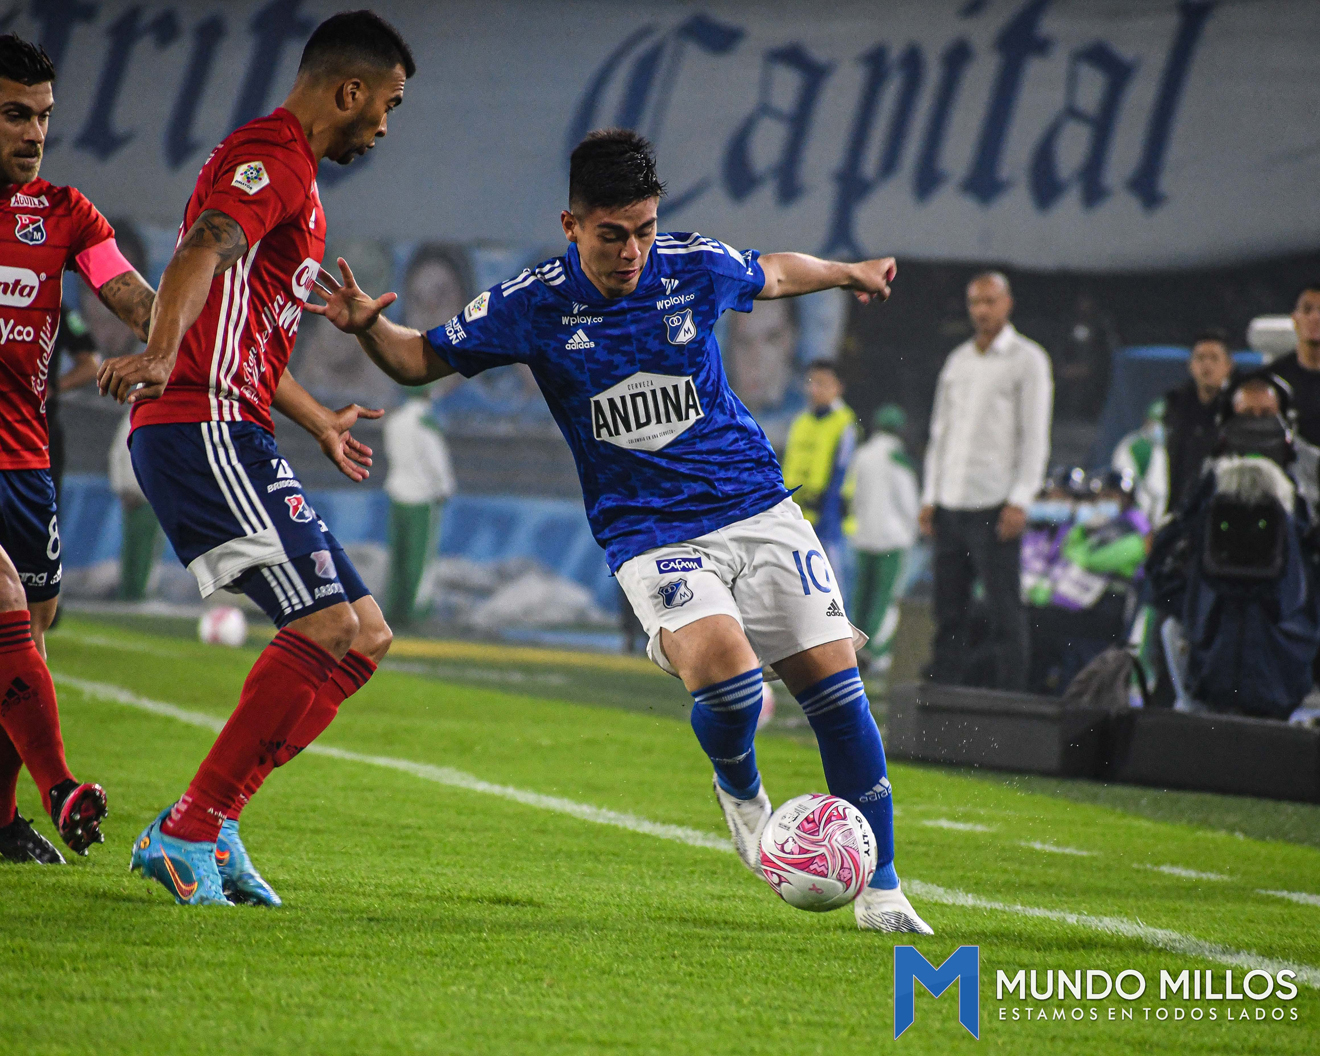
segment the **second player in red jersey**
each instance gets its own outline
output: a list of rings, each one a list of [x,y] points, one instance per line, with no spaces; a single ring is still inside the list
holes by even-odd
[[[389,112],[400,103],[414,60],[398,32],[370,11],[334,15],[315,29],[304,50],[294,87],[282,107],[232,133],[205,164],[189,203],[174,256],[163,274],[146,351],[106,361],[99,376],[100,390],[135,406],[130,448],[136,477],[176,553],[194,575],[204,597],[219,589],[245,592],[281,630],[253,665],[233,715],[182,796],[155,819],[133,844],[132,867],[186,904],[281,903],[252,865],[239,835],[239,813],[273,768],[291,759],[329,724],[343,701],[365,685],[392,639],[379,608],[276,446],[269,409],[276,408],[319,437],[323,448],[349,476],[364,477],[369,453],[347,433],[363,410],[354,405],[331,414],[296,384],[286,368],[301,313],[318,274],[326,225],[314,178],[323,158],[347,165],[385,135]]]
[[[11,33],[0,37],[0,856],[18,861],[63,862],[58,850],[17,813],[16,788],[20,768],[26,766],[62,839],[79,854],[101,839],[99,823],[106,812],[106,796],[98,785],[75,780],[66,762],[54,686],[45,662],[44,634],[56,614],[61,577],[61,548],[50,467],[46,399],[52,383],[52,361],[61,315],[62,281],[66,268],[75,268],[108,307],[144,341],[154,293],[118,251],[110,225],[79,190],[50,183],[39,176],[54,96],[54,66],[43,50]]]

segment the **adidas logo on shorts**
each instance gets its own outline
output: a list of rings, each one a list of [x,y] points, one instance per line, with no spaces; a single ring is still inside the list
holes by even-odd
[[[825,613],[826,617],[842,617],[846,615],[835,599],[831,599]]]

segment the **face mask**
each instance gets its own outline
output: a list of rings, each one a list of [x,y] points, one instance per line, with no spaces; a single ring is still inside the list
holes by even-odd
[[[1073,515],[1072,504],[1066,500],[1039,500],[1031,504],[1028,513],[1029,520],[1036,523],[1060,524],[1071,520]]]
[[[1117,518],[1121,512],[1121,506],[1115,501],[1106,500],[1084,504],[1077,509],[1077,523],[1084,525],[1101,524]]]

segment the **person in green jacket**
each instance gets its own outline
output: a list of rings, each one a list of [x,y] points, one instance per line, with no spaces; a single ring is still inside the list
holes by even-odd
[[[790,429],[782,462],[785,486],[797,490],[794,499],[813,526],[837,575],[842,574],[845,531],[850,531],[843,491],[846,473],[857,443],[857,416],[843,400],[843,385],[835,365],[828,361],[818,361],[807,368],[806,383],[809,408],[795,419]]]

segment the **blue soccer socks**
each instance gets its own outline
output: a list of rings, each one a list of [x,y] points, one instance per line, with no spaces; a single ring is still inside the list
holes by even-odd
[[[759,792],[761,783],[756,763],[753,743],[762,702],[763,682],[761,669],[757,668],[740,675],[703,688],[693,693],[692,726],[699,742],[713,764],[717,780],[725,792],[740,799],[751,799]]]
[[[866,818],[876,838],[879,865],[870,886],[881,888],[898,887],[898,879],[893,867],[894,849],[892,797],[882,742],[857,668],[853,667],[827,677],[799,694],[797,698],[817,738],[827,785],[831,793],[856,806]]]

